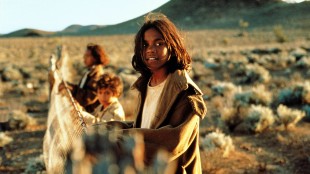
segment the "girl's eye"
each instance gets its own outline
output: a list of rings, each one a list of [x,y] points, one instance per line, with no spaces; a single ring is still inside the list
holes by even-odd
[[[164,42],[158,42],[157,41],[156,46],[161,46],[165,44]]]

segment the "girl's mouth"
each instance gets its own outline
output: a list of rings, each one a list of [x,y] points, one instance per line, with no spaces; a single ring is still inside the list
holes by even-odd
[[[154,60],[158,60],[158,58],[152,57],[148,58],[146,58],[147,62],[149,60],[153,61]]]

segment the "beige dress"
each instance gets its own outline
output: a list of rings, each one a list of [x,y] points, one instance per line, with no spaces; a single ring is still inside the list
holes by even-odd
[[[118,102],[120,101],[116,100],[115,101],[108,106],[109,107],[104,108],[102,107],[104,106],[100,105],[94,110],[93,115],[96,117],[97,121],[97,122],[112,121],[125,121],[125,114],[122,105]]]
[[[102,122],[111,121],[125,121],[125,114],[122,105],[118,102],[120,101],[116,100],[107,107],[105,108],[102,107],[104,106],[100,105],[96,108],[92,114],[88,113],[89,112],[82,111],[82,114],[85,122],[88,126],[93,124]]]

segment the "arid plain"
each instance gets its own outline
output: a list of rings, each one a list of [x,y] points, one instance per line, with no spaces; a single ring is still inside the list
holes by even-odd
[[[183,31],[184,40],[193,60],[190,74],[204,93],[204,98],[208,108],[208,113],[200,125],[202,166],[204,173],[304,173],[310,172],[310,62],[310,35],[306,30],[290,29],[285,29],[273,27],[248,30],[209,30]],[[2,137],[10,138],[1,141],[0,153],[1,157],[0,173],[29,173],[44,172],[44,168],[40,162],[43,138],[46,126],[49,98],[49,86],[47,77],[50,56],[55,53],[58,46],[65,45],[70,58],[70,70],[74,75],[70,81],[77,83],[83,73],[83,55],[85,47],[88,43],[98,43],[104,47],[111,60],[110,65],[106,68],[121,76],[125,85],[124,93],[121,99],[128,119],[133,119],[132,115],[135,104],[135,94],[130,91],[129,86],[139,76],[131,67],[131,58],[133,53],[134,35],[109,35],[111,36],[51,37],[0,38],[0,73],[1,77],[0,92],[0,115],[5,116],[26,115],[26,126],[17,125],[8,128],[2,125],[3,131]]]

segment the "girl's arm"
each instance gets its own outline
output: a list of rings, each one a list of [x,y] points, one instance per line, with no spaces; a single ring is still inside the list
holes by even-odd
[[[149,163],[152,159],[157,151],[162,148],[166,150],[171,154],[170,159],[171,161],[177,158],[185,152],[193,143],[196,138],[199,131],[199,124],[201,117],[195,113],[190,103],[187,102],[174,109],[174,113],[170,116],[169,124],[158,129],[146,129],[136,128],[132,129],[124,130],[125,133],[138,133],[144,136],[146,154],[145,159],[146,163]]]
[[[90,78],[86,84],[85,83],[86,87],[85,89],[82,89],[78,87],[74,88],[75,95],[74,95],[76,100],[83,106],[85,107],[89,105],[94,104],[97,100],[96,91],[97,85],[97,81],[98,81],[101,74],[101,73],[96,72],[94,75],[90,75],[89,78]]]

